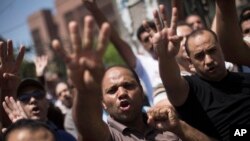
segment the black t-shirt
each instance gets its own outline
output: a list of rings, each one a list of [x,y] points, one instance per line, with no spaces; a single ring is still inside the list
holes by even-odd
[[[177,111],[182,119],[194,127],[206,134],[213,137],[224,140],[229,140],[229,136],[230,126],[239,125],[245,125],[250,124],[250,74],[242,73],[236,73],[228,72],[228,75],[222,80],[218,82],[204,80],[196,75],[192,76],[185,76],[190,88],[188,97],[185,103],[181,106],[176,108]]]

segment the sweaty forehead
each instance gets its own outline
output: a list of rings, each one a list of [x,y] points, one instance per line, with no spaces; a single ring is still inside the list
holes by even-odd
[[[216,41],[213,35],[211,35],[213,34],[207,31],[205,31],[201,34],[197,35],[194,37],[190,37],[190,39],[188,41],[189,50],[192,50],[198,47],[201,47],[205,45],[215,44],[216,42]]]
[[[120,79],[134,79],[133,73],[128,69],[127,68],[119,67],[114,67],[110,69],[105,72],[102,84],[109,83],[111,83]]]

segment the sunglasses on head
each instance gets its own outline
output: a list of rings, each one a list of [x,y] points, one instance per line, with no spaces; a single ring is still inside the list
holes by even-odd
[[[35,90],[37,91],[34,91],[30,93],[23,93],[19,94],[22,95],[18,97],[18,100],[24,103],[28,103],[32,97],[33,97],[38,100],[42,100],[40,99],[44,98],[45,94],[45,92],[40,90]]]

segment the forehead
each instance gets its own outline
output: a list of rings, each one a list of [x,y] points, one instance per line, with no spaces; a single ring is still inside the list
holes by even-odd
[[[148,37],[149,35],[149,33],[145,31],[146,32],[142,32],[140,35],[141,40],[142,39]]]
[[[106,72],[103,79],[103,84],[110,83],[114,83],[119,79],[125,80],[127,79],[131,80],[135,80],[133,73],[128,69],[127,68],[119,67],[114,67],[110,69],[106,71]]]
[[[188,17],[187,20],[188,23],[196,21],[201,21],[201,18],[197,15],[192,15]]]
[[[242,22],[241,26],[243,29],[247,27],[247,28],[250,27],[250,19],[248,20],[247,20],[243,22]]]
[[[57,83],[56,90],[56,91],[66,88],[67,88],[67,84],[63,83],[59,83],[58,85]]]
[[[189,35],[192,31],[192,28],[187,25],[181,25],[177,27],[177,35],[180,36],[185,36]]]
[[[191,50],[196,50],[194,49],[206,47],[212,44],[216,44],[216,41],[212,33],[211,33],[207,31],[203,31],[201,34],[197,35],[194,37],[190,37],[188,41],[188,44],[190,52],[191,54]]]

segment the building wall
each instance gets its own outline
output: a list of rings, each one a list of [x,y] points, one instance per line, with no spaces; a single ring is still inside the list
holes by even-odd
[[[34,45],[37,55],[41,55],[45,53],[49,55],[50,59],[52,57],[52,53],[49,48],[52,39],[57,37],[57,29],[55,24],[50,10],[48,10],[44,9],[46,10],[41,10],[33,14],[28,18],[28,22],[31,33],[33,39]]]
[[[56,0],[56,8],[57,12],[55,17],[59,26],[59,28],[60,38],[63,43],[66,46],[64,47],[70,46],[68,28],[68,23],[73,20],[78,22],[81,30],[83,26],[83,20],[85,16],[90,14],[87,9],[83,6],[81,0],[75,0],[74,2],[70,1],[60,0]],[[114,26],[116,26],[116,18],[114,10],[112,1],[110,0],[102,0],[97,3],[100,8],[105,14]]]
[[[80,29],[82,29],[83,25],[83,18],[88,14],[90,14],[86,8],[83,5],[81,0],[68,1],[64,0],[55,0],[55,7],[56,11],[54,15],[48,10],[41,10],[37,12],[32,14],[28,19],[28,22],[35,46],[37,54],[39,55],[50,50],[49,46],[51,42],[54,38],[58,38],[62,41],[62,45],[67,49],[68,46],[70,46],[68,27],[68,23],[72,20],[78,21]],[[112,0],[100,0],[102,1],[98,1],[98,5],[108,18],[112,25],[113,26],[117,27],[116,14],[115,14],[113,5]],[[96,25],[96,30],[98,29]]]

